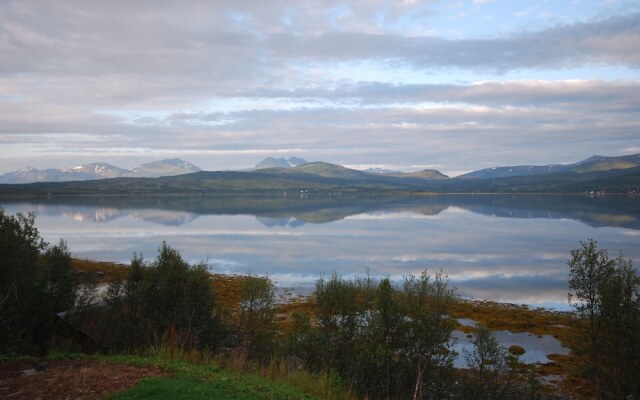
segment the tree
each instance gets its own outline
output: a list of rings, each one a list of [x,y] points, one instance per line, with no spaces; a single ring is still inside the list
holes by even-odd
[[[356,357],[358,350],[358,334],[363,321],[361,317],[368,307],[365,299],[369,297],[364,293],[356,282],[345,280],[334,273],[328,281],[323,277],[316,281],[315,296],[315,310],[318,327],[322,369],[335,372],[340,376],[351,378],[356,361]]]
[[[406,333],[404,329],[406,324],[403,312],[400,294],[392,287],[389,278],[384,278],[378,285],[374,308],[368,314],[367,328],[363,339],[366,347],[362,353],[365,359],[361,364],[361,368],[369,373],[361,379],[364,387],[367,387],[371,394],[376,397],[387,398],[397,397],[400,386],[409,382],[403,381],[407,371],[403,371],[402,365],[406,364],[406,360],[401,360],[400,355],[404,345]]]
[[[74,306],[76,296],[75,289],[76,284],[72,276],[71,254],[65,241],[61,239],[58,244],[47,249],[44,254],[45,274],[45,293],[47,300],[47,306],[53,313],[68,310]]]
[[[274,286],[268,278],[249,275],[244,278],[241,287],[240,318],[239,325],[244,347],[247,350],[249,357],[257,359],[261,361],[266,361],[271,351],[271,346],[275,333],[275,325],[274,323],[275,311],[274,305],[275,301]]]
[[[580,242],[580,247],[571,251],[569,278],[569,302],[576,315],[576,334],[570,345],[583,362],[582,372],[593,383],[594,389],[599,398],[640,398],[640,278],[633,267],[632,262],[621,255],[614,259],[610,259],[606,250],[597,248],[597,241]]]
[[[71,254],[65,241],[61,239],[57,245],[46,248],[41,260],[39,279],[34,279],[35,289],[39,295],[32,302],[31,313],[35,319],[32,331],[33,342],[37,344],[41,354],[47,351],[48,339],[51,335],[56,333],[56,326],[60,323],[57,313],[74,309],[76,305],[78,284],[72,274]]]
[[[205,265],[200,264],[192,266],[183,260],[179,252],[163,242],[159,249],[156,260],[142,269],[142,260],[135,257],[132,261],[131,280],[125,287],[127,295],[127,302],[130,307],[137,307],[136,296],[140,296],[140,313],[155,335],[169,335],[170,346],[196,347],[200,348],[212,346],[211,338],[216,328],[216,322],[213,315],[214,296],[210,283],[210,278]]]
[[[448,310],[454,301],[454,290],[448,286],[448,281],[441,272],[436,273],[433,277],[424,270],[419,277],[411,276],[404,279],[404,293],[405,315],[408,321],[407,330],[408,355],[414,366],[413,399],[424,398],[444,398],[448,396],[453,377],[452,371],[454,355],[447,346],[454,326]]]
[[[54,327],[58,321],[57,312],[69,310],[75,306],[77,285],[71,274],[71,256],[66,243],[62,240],[56,245],[50,247],[40,236],[35,224],[35,217],[32,213],[26,216],[19,213],[15,215],[8,215],[0,208],[0,352],[5,353],[9,352],[28,353],[37,352],[42,353],[46,352],[50,337],[55,333]]]

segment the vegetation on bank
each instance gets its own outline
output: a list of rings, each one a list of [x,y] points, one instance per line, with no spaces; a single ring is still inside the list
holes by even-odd
[[[25,354],[46,354],[52,350],[95,351],[112,354],[152,355],[158,359],[202,365],[211,377],[197,382],[195,391],[240,390],[225,383],[227,371],[252,372],[263,377],[236,380],[252,392],[265,376],[295,387],[291,399],[304,392],[319,398],[381,398],[540,399],[574,395],[603,398],[640,398],[640,280],[630,261],[621,256],[612,259],[591,240],[571,253],[569,281],[575,318],[498,305],[460,302],[442,273],[407,276],[399,288],[388,280],[367,276],[347,281],[336,274],[318,279],[313,297],[295,303],[277,304],[273,285],[266,277],[220,277],[209,274],[204,265],[189,265],[176,250],[163,242],[154,261],[146,262],[134,254],[130,267],[102,264],[104,275],[92,273],[92,262],[73,260],[63,240],[54,247],[41,241],[32,216],[8,215],[0,209],[0,353],[6,356]],[[556,329],[556,335],[571,346],[575,378],[589,385],[588,391],[557,393],[542,385],[535,371],[529,371],[517,362],[516,349],[509,350],[499,345],[486,327],[474,330],[472,350],[462,355],[470,368],[461,371],[453,367],[454,354],[447,344],[458,317],[470,317],[494,330],[509,325],[539,333],[536,329]],[[169,380],[148,380],[132,393],[165,393],[191,379],[189,375],[178,374]],[[98,301],[94,290],[96,277],[110,282],[103,302]],[[255,398],[277,398],[269,388]],[[501,308],[512,320],[499,318]]]

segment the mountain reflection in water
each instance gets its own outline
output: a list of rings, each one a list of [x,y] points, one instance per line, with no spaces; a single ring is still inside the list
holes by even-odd
[[[64,238],[76,256],[128,263],[134,252],[152,259],[163,240],[180,251],[191,262],[207,260],[216,272],[268,274],[281,286],[299,286],[308,291],[318,277],[336,272],[346,277],[361,274],[367,269],[373,274],[400,280],[404,275],[417,273],[426,268],[432,271],[442,268],[461,296],[563,308],[566,302],[569,251],[588,238],[594,238],[614,256],[621,250],[628,258],[640,257],[640,198],[617,196],[591,198],[587,196],[483,195],[452,195],[395,197],[378,195],[351,197],[343,195],[304,198],[197,196],[74,198],[15,202],[0,201],[0,206],[10,212],[34,212],[37,216],[36,223],[43,237],[51,243]]]

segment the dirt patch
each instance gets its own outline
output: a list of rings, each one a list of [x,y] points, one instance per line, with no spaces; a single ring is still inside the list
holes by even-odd
[[[22,371],[33,369],[42,362],[9,361],[0,364],[0,398],[9,399],[89,399],[93,400],[104,398],[112,394],[124,391],[134,386],[142,379],[147,377],[166,376],[171,374],[154,367],[143,367],[126,364],[92,360],[57,360],[47,361],[48,365],[45,371],[35,373],[30,376],[24,376]]]

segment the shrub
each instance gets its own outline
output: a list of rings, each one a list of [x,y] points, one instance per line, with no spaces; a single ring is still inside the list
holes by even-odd
[[[104,331],[110,348],[114,351],[148,347],[153,341],[161,341],[171,349],[177,348],[186,349],[194,348],[202,349],[215,347],[218,332],[221,328],[219,321],[214,314],[214,298],[210,283],[211,277],[204,264],[190,265],[183,260],[178,251],[164,243],[160,246],[156,259],[147,266],[141,257],[134,254],[126,283],[118,280],[111,283],[107,295],[107,301],[109,308]]]
[[[71,259],[69,251],[64,240],[51,247],[42,240],[35,225],[35,218],[33,214],[26,216],[20,214],[8,215],[0,208],[0,353],[43,353],[47,351],[50,338],[56,331],[55,327],[58,321],[56,313],[73,308],[76,301],[77,285],[71,275]]]
[[[263,362],[268,360],[272,349],[272,344],[275,334],[275,325],[274,323],[275,311],[274,305],[275,301],[274,286],[268,278],[249,275],[244,278],[241,287],[241,295],[239,328],[243,343],[243,346],[247,351],[249,357]]]
[[[606,250],[597,248],[597,243],[593,240],[581,242],[580,247],[571,251],[569,287],[569,302],[576,314],[576,334],[570,344],[575,353],[582,359],[582,373],[593,385],[595,393],[604,398],[640,398],[640,278],[633,267],[632,262],[621,255],[614,259],[610,259]]]

